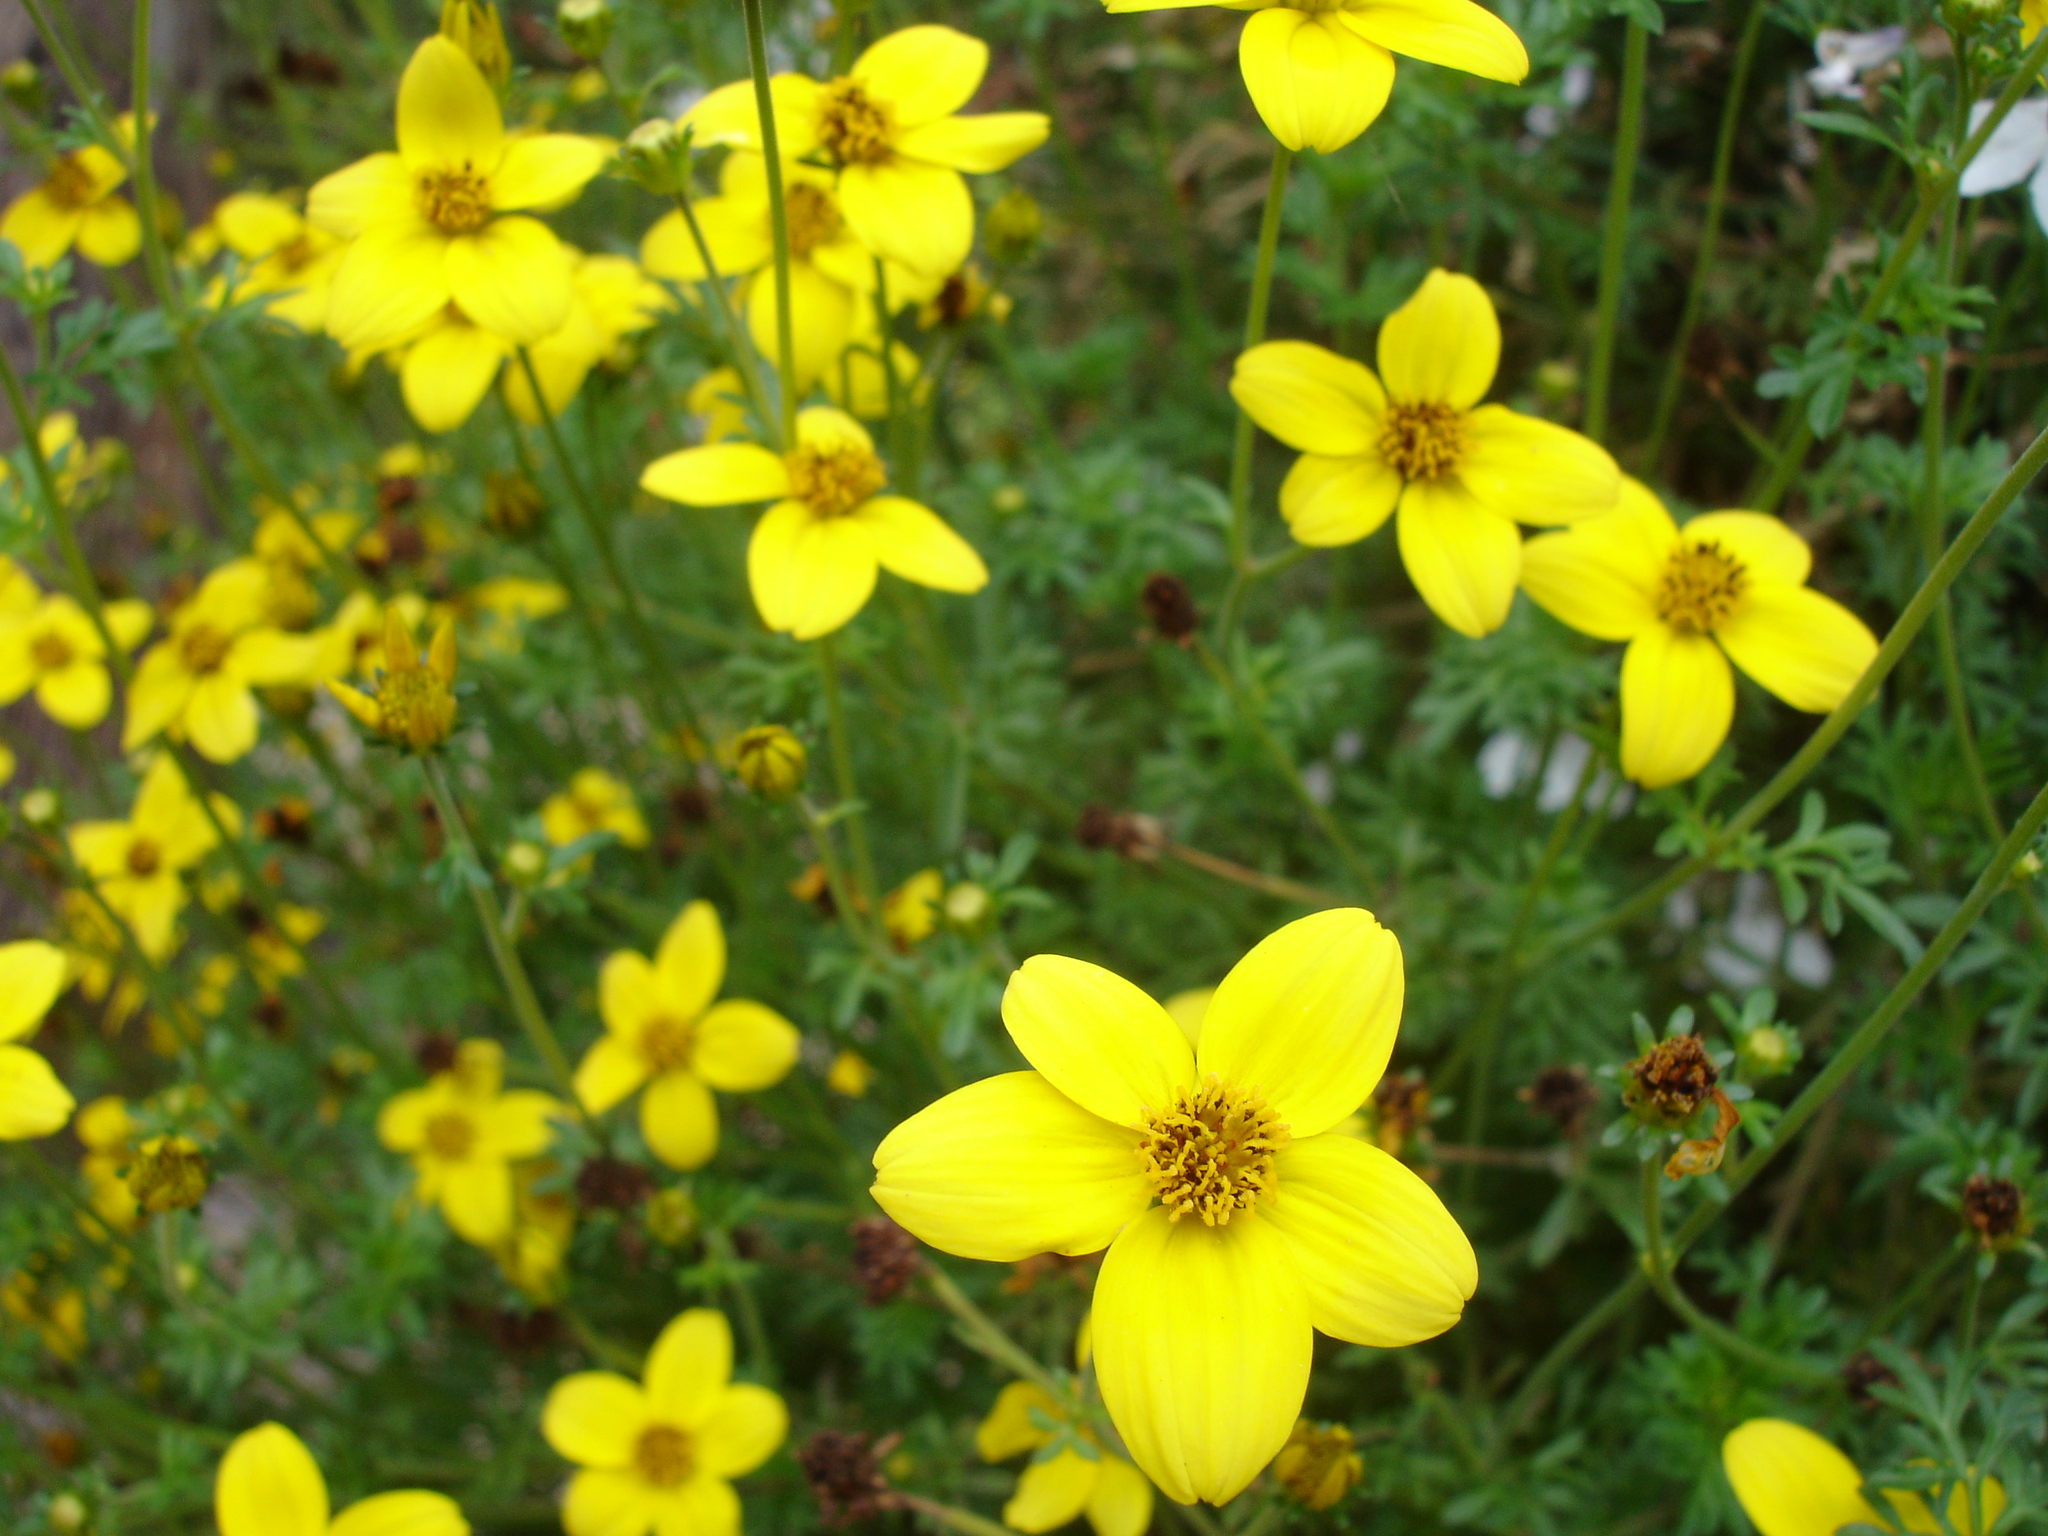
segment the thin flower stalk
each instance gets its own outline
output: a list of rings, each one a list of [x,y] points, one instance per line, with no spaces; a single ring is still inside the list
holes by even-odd
[[[1640,146],[1648,44],[1648,30],[1632,15],[1627,23],[1612,170],[1603,217],[1601,262],[1595,316],[1595,332],[1587,371],[1583,431],[1598,443],[1607,439],[1609,396],[1623,282],[1630,208]]]
[[[762,0],[742,0],[743,16],[767,177],[777,312],[777,388],[782,444],[796,440],[796,398],[789,240],[780,147],[767,62]]]
[[[779,412],[769,410],[765,389],[759,375],[753,343],[733,307],[731,297],[697,217],[687,186],[677,189],[672,199],[690,234],[707,279],[701,286],[709,292],[731,346],[735,365],[750,402],[777,449],[786,446],[785,422]]]
[[[1292,155],[1285,146],[1275,145],[1258,239],[1244,332],[1244,349],[1248,351],[1264,340],[1285,194]],[[1250,506],[1254,421],[1241,405],[1237,414],[1229,481],[1230,547],[1234,587],[1242,582],[1252,562]],[[1223,612],[1234,619],[1236,605],[1226,599]],[[1228,648],[1229,630],[1219,630],[1219,645]]]

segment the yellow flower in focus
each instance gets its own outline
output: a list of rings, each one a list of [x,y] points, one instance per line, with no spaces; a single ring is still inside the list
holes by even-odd
[[[127,821],[85,821],[69,828],[70,850],[107,906],[127,924],[145,955],[154,960],[164,959],[174,947],[176,917],[189,898],[181,877],[217,845],[218,837],[204,806],[194,797],[179,764],[169,753],[158,752],[146,770]],[[224,796],[213,797],[214,814],[232,831],[239,825],[239,812]]]
[[[961,174],[998,172],[1045,141],[1050,119],[1034,111],[955,116],[979,89],[988,66],[987,44],[945,26],[920,25],[899,30],[869,45],[844,76],[822,83],[797,75],[778,75],[771,82],[780,152],[794,160],[820,154],[838,169],[838,207],[853,235],[868,251],[935,279],[962,265],[973,241],[973,203]],[[759,125],[752,82],[739,81],[711,93],[685,116],[701,144],[729,142],[760,152]]]
[[[28,268],[48,268],[75,246],[79,253],[99,266],[114,267],[131,260],[140,247],[141,225],[135,207],[115,192],[129,174],[120,157],[95,142],[57,156],[42,183],[15,198],[0,216],[0,239],[14,244]],[[128,146],[134,145],[134,114],[125,112],[115,120],[116,135]]]
[[[1318,547],[1348,544],[1370,535],[1394,512],[1400,553],[1411,580],[1436,616],[1463,635],[1481,637],[1505,623],[1521,569],[1522,545],[1516,523],[1559,524],[1596,516],[1615,507],[1621,475],[1608,453],[1578,433],[1500,406],[1478,404],[1493,382],[1499,359],[1501,331],[1490,299],[1475,280],[1438,269],[1383,323],[1378,342],[1379,374],[1311,343],[1266,342],[1239,356],[1230,386],[1236,401],[1265,430],[1302,453],[1280,489],[1280,508],[1296,541]]]
[[[612,153],[607,141],[562,134],[506,134],[496,95],[469,55],[443,36],[422,41],[400,80],[396,117],[397,152],[374,154],[322,180],[310,192],[307,217],[313,225],[352,242],[332,276],[327,328],[350,351],[390,346],[454,302],[474,324],[511,343],[536,343],[561,326],[571,305],[571,255],[544,224],[515,210],[558,207],[573,199]]]
[[[549,797],[540,808],[543,833],[550,845],[561,847],[603,830],[613,833],[623,846],[636,849],[647,846],[651,837],[630,786],[600,768],[588,767],[575,772],[566,791]]]
[[[975,551],[930,509],[905,497],[880,494],[888,479],[866,430],[841,410],[812,406],[797,415],[797,443],[783,455],[751,443],[724,443],[680,450],[655,461],[642,473],[641,486],[654,494],[692,506],[719,506],[766,500],[774,502],[755,526],[748,553],[749,581],[758,610],[769,628],[805,640],[828,634],[850,621],[869,600],[880,568],[927,587],[958,593],[976,592],[988,581],[988,571]]]
[[[79,1167],[94,1211],[113,1232],[129,1232],[136,1226],[140,1210],[122,1173],[130,1158],[132,1140],[138,1126],[119,1096],[104,1096],[83,1106],[77,1113],[72,1129],[86,1151]]]
[[[33,688],[39,708],[54,721],[71,729],[90,729],[106,717],[112,696],[103,638],[85,610],[66,594],[44,594],[27,611],[11,612],[0,606],[0,704],[10,703]],[[139,642],[154,621],[147,603],[121,599],[104,605],[103,615],[116,643],[126,652]]]
[[[1344,1425],[1315,1425],[1304,1419],[1298,1423],[1272,1465],[1275,1476],[1294,1500],[1313,1512],[1329,1509],[1362,1478],[1362,1460],[1353,1449],[1353,1437]]]
[[[1836,1446],[1801,1425],[1774,1417],[1748,1420],[1727,1434],[1722,1447],[1723,1466],[1741,1506],[1763,1536],[1833,1536],[1840,1527],[1853,1523],[1890,1528],[1861,1495],[1862,1474]],[[1946,1510],[1947,1526],[1939,1524],[1920,1493],[1880,1489],[1900,1527],[1919,1536],[1948,1531],[1960,1536],[1981,1536],[1970,1520],[1967,1490],[1959,1483],[1951,1491]],[[1985,1477],[1978,1492],[1984,1531],[1989,1531],[2006,1505],[2005,1493],[1998,1479]]]
[[[433,1075],[425,1087],[400,1092],[381,1107],[376,1130],[383,1147],[412,1157],[417,1177],[414,1194],[421,1203],[437,1205],[451,1228],[465,1240],[488,1249],[504,1242],[514,1231],[515,1201],[512,1162],[538,1156],[554,1141],[549,1119],[564,1112],[564,1107],[547,1094],[531,1090],[502,1091],[503,1051],[494,1041],[474,1039],[461,1042],[453,1069]]]
[[[718,1124],[712,1088],[733,1092],[766,1088],[781,1080],[797,1058],[799,1034],[787,1020],[758,1002],[735,999],[714,1002],[724,977],[727,949],[716,909],[702,900],[689,903],[667,929],[652,963],[634,951],[616,951],[605,960],[599,981],[600,1009],[606,1032],[586,1053],[574,1076],[579,1099],[590,1114],[601,1114],[645,1085],[640,1104],[640,1128],[649,1148],[669,1166],[688,1170],[708,1162],[717,1148]]]
[[[1706,765],[1729,733],[1735,702],[1730,661],[1771,693],[1796,709],[1822,714],[1836,707],[1876,656],[1877,640],[1844,606],[1806,586],[1812,555],[1805,542],[1775,517],[1748,511],[1716,511],[1691,519],[1681,530],[1649,490],[1630,479],[1613,514],[1527,543],[1523,553],[1522,583],[1534,600],[1565,624],[1604,640],[1628,641],[1621,672],[1622,769],[1650,789],[1687,779]]]
[[[625,339],[651,327],[661,313],[674,308],[674,302],[662,286],[646,277],[632,259],[616,255],[580,255],[576,255],[570,309],[561,327],[532,346],[529,355],[548,416],[558,415],[578,393],[591,370],[601,363],[619,365],[631,356]],[[522,421],[537,425],[542,415],[523,367],[508,367],[503,381],[507,402]]]
[[[456,673],[456,651],[452,620],[444,619],[434,633],[424,665],[400,605],[394,602],[386,608],[383,659],[371,695],[329,678],[325,686],[362,726],[403,750],[426,753],[446,740],[454,727],[458,707],[452,689]]]
[[[906,951],[928,937],[937,927],[944,890],[944,878],[937,869],[926,869],[918,872],[883,897],[881,911],[884,928],[898,949]]]
[[[244,756],[257,742],[259,723],[253,687],[310,684],[319,661],[319,646],[308,637],[285,633],[269,623],[273,576],[260,559],[237,559],[211,573],[169,619],[169,634],[142,655],[130,687],[122,739],[122,751],[131,751],[161,733],[186,740],[208,760],[222,764]]]
[[[1404,983],[1398,942],[1364,910],[1337,909],[1292,922],[1257,945],[1220,983],[1193,1045],[1160,1004],[1109,971],[1065,957],[1037,955],[1011,976],[1002,1020],[1033,1070],[999,1075],[954,1092],[895,1128],[876,1150],[874,1198],[897,1223],[940,1250],[995,1263],[1108,1249],[1095,1290],[1092,1342],[1104,1403],[1138,1467],[1174,1500],[1226,1503],[1274,1458],[1296,1423],[1307,1385],[1314,1331],[1383,1349],[1414,1343],[1454,1326],[1478,1279],[1472,1246],[1427,1183],[1377,1147],[1329,1133],[1367,1097],[1386,1067],[1398,1028]]]
[[[1006,1385],[975,1433],[975,1447],[985,1462],[999,1462],[1061,1442],[1051,1456],[1034,1455],[1001,1513],[1005,1525],[1022,1533],[1053,1531],[1085,1513],[1097,1536],[1142,1536],[1151,1523],[1153,1487],[1133,1464],[1103,1448],[1090,1429],[1070,1421],[1059,1403],[1034,1383],[1019,1381]]]
[[[0,1141],[27,1140],[55,1133],[69,1120],[75,1101],[40,1054],[13,1042],[33,1033],[66,984],[67,968],[64,953],[52,944],[31,940],[0,945]]]
[[[850,1049],[842,1049],[834,1058],[827,1071],[825,1081],[829,1090],[842,1096],[856,1098],[864,1096],[876,1075],[874,1067],[856,1052]]]
[[[302,1442],[286,1427],[271,1421],[238,1436],[224,1453],[216,1478],[214,1500],[219,1536],[396,1536],[467,1536],[470,1530],[457,1505],[443,1494],[423,1491],[389,1492],[360,1500],[330,1518],[329,1494],[321,1472]]]
[[[222,245],[242,260],[240,278],[231,294],[224,289],[215,302],[261,299],[265,314],[300,331],[316,335],[324,329],[332,276],[346,250],[346,242],[310,223],[293,205],[275,196],[239,192],[224,199],[213,211],[212,222]]]
[[[731,1382],[732,1335],[723,1313],[691,1308],[668,1323],[649,1352],[641,1384],[609,1371],[581,1372],[557,1381],[543,1404],[542,1435],[557,1453],[578,1466],[563,1497],[562,1522],[569,1536],[736,1536],[741,1528],[741,1506],[729,1480],[759,1467],[780,1446],[787,1432],[787,1410],[780,1396],[761,1386]]]

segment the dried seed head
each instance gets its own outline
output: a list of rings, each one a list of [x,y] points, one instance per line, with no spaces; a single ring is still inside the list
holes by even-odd
[[[917,1241],[909,1232],[885,1216],[854,1221],[850,1229],[853,1242],[852,1263],[855,1280],[862,1288],[866,1304],[879,1307],[899,1295],[924,1265]]]
[[[2023,1192],[2013,1181],[1999,1177],[1992,1177],[1980,1172],[1972,1174],[1962,1187],[1961,1208],[1965,1220],[1976,1235],[1980,1246],[1987,1252],[2002,1251],[2013,1246],[2029,1228]]]
[[[895,1436],[873,1444],[863,1433],[827,1430],[814,1433],[795,1453],[795,1459],[818,1506],[821,1524],[832,1529],[865,1520],[894,1508],[896,1502],[878,1463],[894,1444]]]
[[[574,1186],[579,1205],[586,1211],[598,1209],[625,1210],[642,1203],[653,1190],[653,1179],[642,1165],[614,1157],[602,1156],[587,1159],[577,1173]]]
[[[1163,828],[1156,819],[1142,813],[1113,811],[1099,804],[1091,804],[1083,808],[1076,830],[1077,840],[1088,849],[1110,849],[1125,857],[1142,862],[1150,862],[1156,859],[1166,840]]]
[[[1597,1102],[1597,1091],[1583,1068],[1575,1065],[1558,1065],[1544,1069],[1533,1082],[1519,1090],[1517,1096],[1535,1112],[1552,1119],[1563,1137],[1574,1137],[1581,1131],[1586,1117]]]
[[[1676,1129],[1684,1125],[1709,1098],[1718,1081],[1718,1072],[1698,1039],[1690,1034],[1678,1034],[1659,1042],[1650,1051],[1628,1064],[1624,1074],[1623,1101],[1646,1123],[1662,1129]]]
[[[1200,616],[1186,582],[1169,573],[1157,573],[1148,578],[1141,593],[1141,606],[1153,629],[1162,639],[1185,644],[1198,628]]]

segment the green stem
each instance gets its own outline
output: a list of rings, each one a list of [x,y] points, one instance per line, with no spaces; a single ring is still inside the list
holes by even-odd
[[[1597,442],[1606,440],[1610,387],[1627,245],[1628,221],[1639,154],[1649,32],[1632,15],[1627,23],[1613,163],[1603,219],[1601,257],[1594,338],[1587,372],[1582,430]]]
[[[1244,351],[1264,341],[1291,152],[1283,146],[1275,146],[1260,229],[1244,330]],[[1241,406],[1237,415],[1229,482],[1230,510],[1229,549],[1233,570],[1241,570],[1250,564],[1250,497],[1255,424]],[[1220,632],[1219,643],[1227,646],[1229,635]]]
[[[1009,1528],[967,1510],[906,1491],[895,1493],[894,1498],[902,1507],[922,1515],[940,1526],[964,1536],[1016,1536]]]
[[[710,290],[714,306],[729,337],[737,370],[741,375],[743,386],[759,418],[779,447],[787,447],[787,441],[781,434],[783,425],[780,416],[768,409],[765,392],[755,364],[755,353],[750,334],[744,330],[695,213],[687,188],[678,188],[673,200],[689,231],[706,275],[705,287]]]
[[[845,718],[836,654],[830,635],[818,637],[815,650],[826,708],[836,787],[853,857],[853,894],[864,903],[871,901],[877,888],[875,868],[866,827],[866,809],[861,804],[852,761],[850,739]]]
[[[928,1262],[922,1272],[935,1297],[960,1323],[965,1341],[986,1357],[1042,1389],[1057,1402],[1073,1403],[1076,1396],[1071,1382],[1062,1380],[1016,1343],[966,1295],[939,1266]]]
[[[794,444],[797,389],[794,375],[790,255],[782,168],[766,52],[762,0],[742,0],[743,18],[758,115],[767,184],[773,257],[773,277],[777,308],[778,397],[782,445]]]
[[[712,1230],[705,1233],[706,1249],[725,1266],[731,1276],[727,1283],[741,1318],[742,1330],[747,1341],[749,1364],[759,1383],[771,1387],[777,1386],[779,1374],[762,1313],[750,1284],[736,1273],[739,1259],[728,1231]]]

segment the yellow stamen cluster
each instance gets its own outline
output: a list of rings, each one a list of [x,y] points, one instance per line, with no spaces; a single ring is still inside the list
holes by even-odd
[[[130,874],[138,878],[147,878],[155,874],[162,865],[162,853],[155,840],[138,837],[131,842],[127,851],[125,863]]]
[[[492,213],[488,181],[465,162],[461,167],[438,168],[424,172],[419,176],[415,190],[416,203],[422,216],[446,234],[470,233],[488,223]]]
[[[232,643],[232,639],[209,624],[201,623],[184,633],[179,640],[180,653],[188,670],[196,674],[206,674],[216,671],[222,664]]]
[[[888,158],[891,146],[891,121],[887,106],[870,98],[859,81],[840,77],[829,84],[824,93],[818,125],[818,141],[839,165],[880,163]]]
[[[1426,402],[1389,402],[1378,447],[1379,455],[1407,481],[1429,481],[1456,468],[1465,450],[1464,414],[1451,406]]]
[[[50,671],[58,670],[70,664],[74,657],[73,647],[63,635],[53,630],[45,630],[35,635],[30,644],[31,658],[39,669]]]
[[[433,1115],[425,1129],[425,1145],[433,1156],[447,1160],[459,1160],[467,1156],[476,1141],[476,1128],[468,1116],[453,1111]]]
[[[1192,1211],[1209,1227],[1226,1225],[1233,1214],[1273,1195],[1276,1185],[1274,1158],[1289,1142],[1289,1133],[1256,1090],[1229,1086],[1212,1074],[1193,1090],[1181,1089],[1171,1109],[1143,1111],[1137,1152],[1153,1191],[1174,1222]]]
[[[433,637],[426,663],[422,663],[403,617],[394,606],[386,611],[385,669],[380,672],[374,697],[347,685],[329,680],[329,691],[363,726],[396,745],[422,753],[442,743],[454,729],[457,709],[453,688],[457,662],[452,625],[445,620]]]
[[[694,1470],[695,1458],[690,1438],[683,1430],[667,1424],[655,1423],[642,1430],[634,1445],[634,1465],[646,1481],[658,1487],[675,1487],[686,1481]]]
[[[201,1202],[209,1183],[206,1160],[195,1142],[181,1135],[152,1137],[141,1144],[124,1175],[131,1194],[142,1210],[154,1213],[194,1208]]]
[[[881,461],[871,450],[854,442],[799,445],[784,456],[793,494],[819,516],[836,516],[849,512],[884,487],[888,478]]]
[[[66,210],[83,209],[91,203],[94,186],[93,174],[76,154],[65,154],[55,161],[44,184],[44,191],[51,202]]]
[[[644,1027],[640,1037],[640,1051],[655,1074],[689,1068],[694,1050],[694,1028],[688,1021],[662,1016],[649,1021]]]
[[[784,197],[788,241],[791,254],[798,258],[808,257],[816,248],[829,242],[838,235],[844,224],[835,200],[829,190],[807,182],[796,182],[788,186]]]
[[[1659,617],[1676,630],[1689,633],[1709,633],[1731,617],[1748,585],[1747,569],[1714,541],[1683,542],[1668,559],[1654,603]]]

